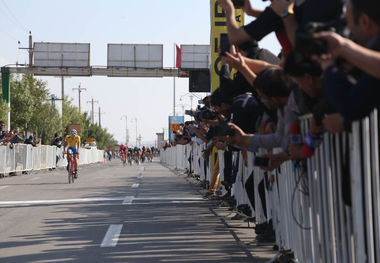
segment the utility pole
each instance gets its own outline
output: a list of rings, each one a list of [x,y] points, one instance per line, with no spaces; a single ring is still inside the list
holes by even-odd
[[[94,125],[94,121],[95,123],[94,118],[94,103],[99,103],[98,101],[94,101],[93,97],[91,101],[87,101],[87,103],[91,103],[92,104],[91,119],[92,124]]]
[[[32,67],[33,65],[33,44],[31,31],[29,31],[29,67]]]
[[[78,101],[79,109],[79,113],[81,113],[81,92],[87,89],[85,88],[81,88],[81,84],[80,82],[78,88],[74,88],[71,90],[75,91],[73,90],[78,90],[78,100],[79,102]]]
[[[176,116],[175,108],[176,102],[175,96],[176,96],[175,92],[176,88],[175,75],[173,78],[173,116]],[[175,68],[176,64],[176,45],[174,42],[174,57],[173,61],[174,60],[173,64],[175,65],[173,65]]]
[[[99,127],[101,127],[101,115],[106,114],[103,112],[102,114],[101,109],[99,106],[98,110],[98,114],[99,120],[98,125],[99,123]]]
[[[62,75],[61,80],[61,98],[63,102],[64,100],[64,78]]]

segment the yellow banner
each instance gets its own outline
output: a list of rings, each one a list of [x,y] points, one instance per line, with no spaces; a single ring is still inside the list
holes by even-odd
[[[219,85],[220,79],[219,81],[219,76],[221,68],[221,60],[218,54],[218,50],[220,46],[221,38],[227,37],[226,17],[224,12],[221,7],[217,4],[217,0],[211,0],[211,60],[212,58],[211,67],[211,91],[213,92]],[[239,26],[244,26],[244,12],[240,9],[236,9],[235,14],[235,18]]]

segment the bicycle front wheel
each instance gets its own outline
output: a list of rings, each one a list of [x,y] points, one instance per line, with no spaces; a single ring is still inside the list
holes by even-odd
[[[68,181],[70,185],[72,181],[73,180],[72,177],[72,167],[71,160],[69,157],[68,162]]]

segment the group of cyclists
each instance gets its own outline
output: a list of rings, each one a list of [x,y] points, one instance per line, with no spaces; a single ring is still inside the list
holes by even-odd
[[[138,147],[130,148],[124,144],[121,144],[119,149],[120,157],[124,165],[128,162],[131,166],[133,162],[134,163],[138,164],[142,163],[146,160],[152,162],[154,156],[157,154],[158,150],[154,147],[147,147],[143,146],[141,149]],[[71,129],[69,136],[68,134],[63,141],[63,159],[67,154],[67,159],[69,159],[71,154],[73,155],[73,159],[75,175],[75,178],[77,178],[78,164],[79,153],[80,147],[81,142],[80,137],[75,129]],[[69,169],[69,167],[66,168]]]
[[[131,164],[134,163],[138,164],[142,163],[146,160],[150,162],[152,162],[153,158],[158,150],[154,147],[147,147],[143,146],[141,149],[138,147],[130,148],[124,144],[122,144],[119,149],[120,157],[124,165],[128,162],[129,165],[133,165]]]

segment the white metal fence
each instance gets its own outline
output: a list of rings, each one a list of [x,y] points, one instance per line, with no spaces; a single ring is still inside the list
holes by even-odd
[[[249,203],[245,189],[245,182],[253,171],[255,202],[251,205],[258,224],[272,219],[273,224],[276,235],[276,243],[283,249],[291,249],[294,253],[299,262],[325,262],[329,263],[380,262],[380,219],[379,124],[378,110],[374,110],[370,117],[352,124],[352,131],[334,135],[326,133],[323,138],[323,142],[312,157],[303,162],[287,162],[281,165],[280,169],[272,172],[265,172],[253,166],[255,153],[248,153],[248,167],[244,166],[240,158],[236,180],[232,190],[238,204]],[[180,169],[189,168],[202,179],[208,179],[208,170],[201,169],[205,162],[200,153],[203,145],[194,144],[190,146],[178,146],[161,150],[161,162]],[[266,183],[265,194],[266,217],[258,191],[258,183],[264,179],[267,183],[273,175],[274,180],[271,184]],[[304,133],[308,130],[309,124],[305,119],[302,123],[302,129]],[[223,154],[219,154],[220,164],[223,165]],[[223,169],[220,168],[221,180],[223,180]],[[191,165],[188,161],[190,156]]]
[[[43,145],[36,147],[24,144],[15,144],[12,149],[8,146],[0,146],[0,174],[7,174],[13,172],[40,170],[53,168],[67,166],[67,160],[62,158],[62,148],[58,148],[54,146]],[[104,151],[95,149],[88,149],[82,148],[80,154],[79,161],[79,165],[95,163],[103,161],[103,157]]]

